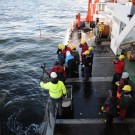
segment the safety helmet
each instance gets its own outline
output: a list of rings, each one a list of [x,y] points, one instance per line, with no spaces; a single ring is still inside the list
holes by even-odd
[[[50,76],[52,77],[50,78],[57,78],[57,74],[55,72],[51,72]]]
[[[89,51],[93,50],[93,47],[91,45],[88,49]]]
[[[62,45],[61,48],[63,51],[65,49],[65,45]]]
[[[89,50],[87,50],[83,53],[86,55],[89,55],[90,54]]]
[[[71,46],[71,50],[75,49],[76,47],[77,46],[73,45]]]
[[[124,55],[120,55],[119,58],[120,59],[124,59],[125,58]]]
[[[86,40],[82,40],[82,44],[86,43]]]
[[[59,44],[58,47],[60,50],[62,46],[62,44]]]
[[[123,80],[124,79],[129,77],[129,73],[127,72],[123,72],[122,75]]]
[[[127,91],[131,91],[131,86],[129,85],[125,85],[122,90]]]
[[[54,66],[58,66],[59,65],[59,61],[55,61],[54,64]]]

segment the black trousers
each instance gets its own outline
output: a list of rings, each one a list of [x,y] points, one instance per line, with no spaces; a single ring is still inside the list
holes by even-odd
[[[122,74],[123,73],[114,73],[112,83],[114,84],[118,81],[120,81]]]
[[[113,116],[108,113],[106,113],[106,122],[107,124],[111,124],[113,121]]]

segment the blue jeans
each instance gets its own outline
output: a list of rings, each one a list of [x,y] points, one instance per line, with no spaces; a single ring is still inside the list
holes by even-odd
[[[62,113],[62,97],[57,99],[51,98],[50,96],[51,101],[50,106],[50,110],[53,115],[55,115],[56,104],[57,105],[58,103],[58,113],[61,117]]]

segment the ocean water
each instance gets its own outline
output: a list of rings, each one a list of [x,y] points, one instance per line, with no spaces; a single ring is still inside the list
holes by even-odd
[[[81,15],[85,17],[87,13],[87,0],[1,0],[0,3],[0,135],[37,135],[43,132],[45,122],[44,121],[45,107],[47,100],[48,95],[47,91],[42,90],[39,85],[40,79],[42,75],[41,64],[46,63],[48,71],[57,57],[56,52],[58,44],[64,42],[66,34],[66,31],[70,24],[75,18],[75,15],[79,12],[81,12]]]

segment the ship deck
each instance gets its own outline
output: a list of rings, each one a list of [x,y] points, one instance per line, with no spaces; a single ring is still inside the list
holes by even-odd
[[[116,118],[114,120],[112,125],[107,127],[104,121],[105,119],[105,114],[101,112],[100,108],[103,104],[105,100],[109,95],[108,89],[109,91],[112,87],[112,86],[111,82],[114,71],[114,66],[112,63],[112,61],[115,57],[109,46],[110,45],[95,45],[94,47],[94,51],[95,53],[93,65],[92,76],[89,80],[88,82],[84,82],[83,79],[83,75],[81,70],[81,66],[80,64],[79,78],[68,78],[66,82],[66,84],[74,86],[73,87],[73,94],[72,111],[71,108],[66,108],[64,109],[64,113],[62,119],[57,118],[54,133],[54,135],[121,135],[119,134],[126,135],[134,135],[135,133],[135,117],[134,119],[135,113],[135,96],[133,93],[133,101],[129,108],[127,114],[126,119],[125,121],[121,121]],[[130,73],[132,69],[127,67],[127,63],[125,69],[129,71]],[[134,91],[134,85],[132,81],[129,83],[133,86],[132,87]],[[77,44],[78,40],[73,40],[76,42],[73,44]],[[132,77],[133,75],[133,70],[132,72]],[[73,38],[75,38],[74,35]]]

